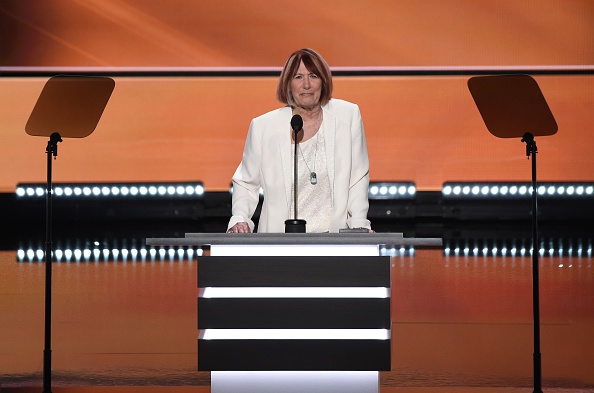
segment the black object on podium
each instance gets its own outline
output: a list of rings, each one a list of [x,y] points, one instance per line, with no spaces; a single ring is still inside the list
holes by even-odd
[[[539,256],[537,187],[536,160],[537,147],[534,137],[554,135],[557,131],[558,127],[553,115],[536,81],[530,75],[502,75],[473,77],[468,80],[468,86],[479,111],[490,133],[496,137],[505,138],[522,138],[521,141],[526,143],[526,155],[532,158],[532,262],[533,280],[534,353],[533,358],[534,382],[534,393],[542,393],[542,386],[540,340],[539,273]]]
[[[51,330],[52,264],[53,251],[52,236],[52,159],[57,157],[57,144],[62,141],[62,137],[77,138],[83,138],[91,134],[95,129],[115,86],[115,82],[111,78],[60,75],[50,78],[46,83],[36,103],[25,127],[26,133],[33,136],[44,136],[50,138],[46,150],[47,157],[46,224],[45,260],[46,265],[45,290],[45,326],[43,380],[43,393],[51,393]]]

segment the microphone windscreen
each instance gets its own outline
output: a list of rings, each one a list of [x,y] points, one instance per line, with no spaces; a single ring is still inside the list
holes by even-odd
[[[301,116],[297,114],[298,115],[294,115],[291,120],[291,126],[294,132],[297,132],[301,130],[303,126],[303,120]]]

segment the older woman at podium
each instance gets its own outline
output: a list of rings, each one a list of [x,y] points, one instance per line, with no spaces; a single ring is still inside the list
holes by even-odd
[[[307,232],[337,232],[344,228],[365,228],[371,232],[371,225],[367,217],[368,209],[369,163],[362,119],[357,105],[343,100],[332,98],[333,83],[329,66],[319,54],[311,49],[301,49],[290,55],[282,71],[278,82],[276,94],[277,99],[286,106],[264,114],[252,120],[247,135],[242,160],[233,176],[232,215],[228,225],[228,233],[246,233],[254,231],[255,223],[251,220],[259,202],[260,190],[263,189],[263,204],[257,228],[258,232],[285,232],[285,219],[304,219],[307,223]],[[294,138],[297,137],[297,199],[294,197]],[[296,126],[291,124],[295,115],[301,115],[302,127],[299,132],[294,132]],[[297,210],[293,204],[297,200]]]

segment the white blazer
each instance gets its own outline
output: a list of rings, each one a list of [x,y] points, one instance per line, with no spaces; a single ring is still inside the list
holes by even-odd
[[[259,189],[263,189],[264,198],[258,226],[258,232],[284,232],[284,221],[291,218],[292,184],[293,179],[292,166],[292,151],[290,121],[292,117],[292,109],[288,106],[267,113],[252,120],[248,132],[241,162],[233,176],[232,215],[227,228],[230,228],[238,222],[247,222],[253,232],[255,223],[251,220],[259,201]],[[358,105],[342,100],[332,99],[323,108],[323,128],[332,200],[331,233],[343,228],[371,227],[367,216],[368,209],[369,163],[363,124]]]

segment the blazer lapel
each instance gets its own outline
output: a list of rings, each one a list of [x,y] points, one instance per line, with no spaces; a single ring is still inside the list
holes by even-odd
[[[328,111],[324,109],[323,116],[323,128],[326,152],[327,168],[330,186],[331,193],[332,197],[334,196],[333,189],[334,191],[335,168],[335,152],[336,130],[336,118]]]

